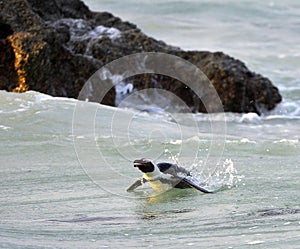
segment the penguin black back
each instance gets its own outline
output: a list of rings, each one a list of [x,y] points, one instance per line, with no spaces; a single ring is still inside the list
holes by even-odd
[[[169,163],[163,162],[162,163],[158,163],[157,165],[161,172],[173,175],[184,174],[185,176],[189,176],[191,175],[189,171],[184,168],[179,166],[176,164]]]

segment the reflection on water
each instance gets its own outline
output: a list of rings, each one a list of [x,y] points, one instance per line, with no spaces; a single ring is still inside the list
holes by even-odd
[[[196,195],[201,195],[203,194],[193,189],[179,189],[173,188],[171,190],[159,193],[153,192],[149,197],[145,198],[144,203],[145,206],[149,206],[157,204],[160,205],[166,203],[172,203],[180,201],[181,199],[190,197]]]
[[[141,219],[146,220],[151,220],[155,219],[164,218],[167,216],[171,216],[175,214],[178,214],[191,212],[195,209],[191,208],[188,208],[184,205],[177,205],[183,202],[198,195],[204,195],[199,192],[192,189],[172,189],[166,192],[158,193],[153,193],[147,198],[143,199],[142,205],[139,206],[137,213]]]

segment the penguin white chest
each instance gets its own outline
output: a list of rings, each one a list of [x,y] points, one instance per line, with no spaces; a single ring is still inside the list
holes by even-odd
[[[162,174],[160,175],[156,175],[146,174],[145,172],[144,177],[149,183],[153,190],[157,192],[161,192],[166,191],[172,188],[173,188],[171,178],[166,175]]]

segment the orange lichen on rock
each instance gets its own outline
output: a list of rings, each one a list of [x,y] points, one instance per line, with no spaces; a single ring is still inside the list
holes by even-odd
[[[14,52],[15,56],[15,61],[14,66],[18,76],[18,85],[13,90],[13,92],[19,92],[19,93],[27,91],[29,88],[27,84],[26,83],[26,73],[25,66],[28,61],[29,55],[26,51],[24,51],[22,42],[24,35],[24,33],[20,32],[20,33],[13,35],[8,38],[10,42]]]
[[[18,92],[20,93],[29,90],[28,77],[27,73],[29,68],[32,67],[32,61],[38,56],[40,52],[44,47],[46,43],[42,41],[31,42],[34,40],[34,35],[30,33],[26,32],[20,32],[13,35],[8,38],[10,42],[13,49],[15,55],[15,59],[14,66],[18,76],[18,84],[13,90],[13,92]]]

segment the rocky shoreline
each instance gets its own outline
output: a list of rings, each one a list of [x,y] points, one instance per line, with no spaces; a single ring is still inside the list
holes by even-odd
[[[0,26],[1,30],[0,39],[0,90],[23,92],[30,89],[54,96],[59,96],[77,98],[85,82],[101,67],[114,60],[126,55],[143,52],[162,52],[178,56],[192,63],[201,69],[213,84],[221,99],[225,111],[242,113],[253,112],[259,113],[274,109],[281,100],[281,96],[277,88],[266,78],[249,70],[244,63],[221,52],[212,53],[207,51],[184,51],[179,48],[171,46],[147,36],[132,23],[125,22],[109,13],[105,12],[92,12],[81,0],[50,0],[46,1],[34,0],[0,0]],[[204,105],[199,105],[194,93],[178,80],[159,75],[140,75],[132,79],[134,89],[142,89],[152,87],[158,87],[172,92],[185,102],[193,111],[206,112]],[[102,101],[103,104],[114,106],[116,95],[115,88],[111,88]]]

